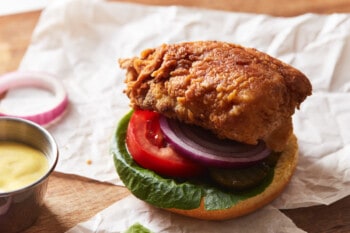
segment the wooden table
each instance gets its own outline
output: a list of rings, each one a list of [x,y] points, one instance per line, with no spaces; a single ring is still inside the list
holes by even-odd
[[[29,233],[34,232],[38,233],[43,232],[63,232],[72,227],[78,223],[88,219],[106,207],[130,194],[125,188],[95,181],[85,178],[73,175],[63,174],[55,172],[50,179],[44,207],[41,215],[35,224],[25,232]],[[203,0],[120,0],[124,2],[128,1],[147,4],[164,5],[170,5],[174,4],[188,6],[192,6],[229,11],[264,13],[279,16],[293,16],[309,12],[326,14],[337,12],[350,12],[350,2],[347,0],[315,0],[311,1],[307,0],[271,0],[267,1],[251,0],[247,1],[243,0],[217,0],[213,1]],[[0,74],[11,71],[16,70],[29,43],[31,35],[40,15],[40,11],[4,16],[0,16]],[[349,196],[329,206],[320,206],[282,211],[288,216],[301,228],[308,232],[350,232],[350,196]]]

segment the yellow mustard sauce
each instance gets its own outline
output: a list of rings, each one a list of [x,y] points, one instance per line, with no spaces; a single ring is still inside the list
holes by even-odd
[[[15,190],[21,188],[30,184],[36,181],[42,177],[46,173],[48,169],[48,163],[47,159],[44,154],[40,151],[22,143],[13,142],[5,141],[0,141],[0,192],[6,192]]]

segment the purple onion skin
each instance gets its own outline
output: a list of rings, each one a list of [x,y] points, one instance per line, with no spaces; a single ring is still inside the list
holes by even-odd
[[[266,146],[263,141],[259,141],[258,145],[254,146],[240,143],[235,141],[222,143],[223,141],[215,137],[215,135],[208,131],[203,129],[199,129],[199,127],[187,125],[178,121],[161,116],[160,119],[160,125],[167,141],[180,155],[193,160],[201,164],[209,167],[232,168],[243,167],[250,166],[259,162],[268,156],[271,152]],[[206,147],[207,143],[211,146]]]

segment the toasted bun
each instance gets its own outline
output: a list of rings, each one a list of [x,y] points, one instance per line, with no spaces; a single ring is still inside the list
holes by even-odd
[[[242,201],[235,205],[230,208],[221,210],[205,210],[204,205],[204,198],[202,198],[200,207],[194,209],[188,210],[176,209],[172,208],[166,210],[183,215],[195,218],[206,220],[225,220],[234,218],[242,216],[250,213],[266,205],[272,201],[280,195],[289,182],[295,170],[298,160],[298,149],[297,138],[292,134],[285,149],[278,161],[275,168],[274,177],[270,185],[261,193],[255,196]]]

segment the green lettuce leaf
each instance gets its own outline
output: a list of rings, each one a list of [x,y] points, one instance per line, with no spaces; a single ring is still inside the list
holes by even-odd
[[[136,223],[134,224],[127,229],[124,233],[152,233],[152,231],[151,231],[139,223]]]
[[[229,208],[243,200],[263,192],[273,179],[273,169],[266,180],[260,185],[246,192],[234,193],[222,190],[212,185],[205,183],[195,184],[190,181],[181,182],[170,178],[163,177],[150,170],[140,167],[132,158],[128,151],[125,143],[126,133],[129,121],[133,111],[129,111],[120,121],[115,133],[111,149],[114,159],[116,170],[120,178],[128,189],[138,198],[158,207],[163,208],[192,209],[198,208],[202,197],[205,197],[205,208],[208,210],[215,210]]]

